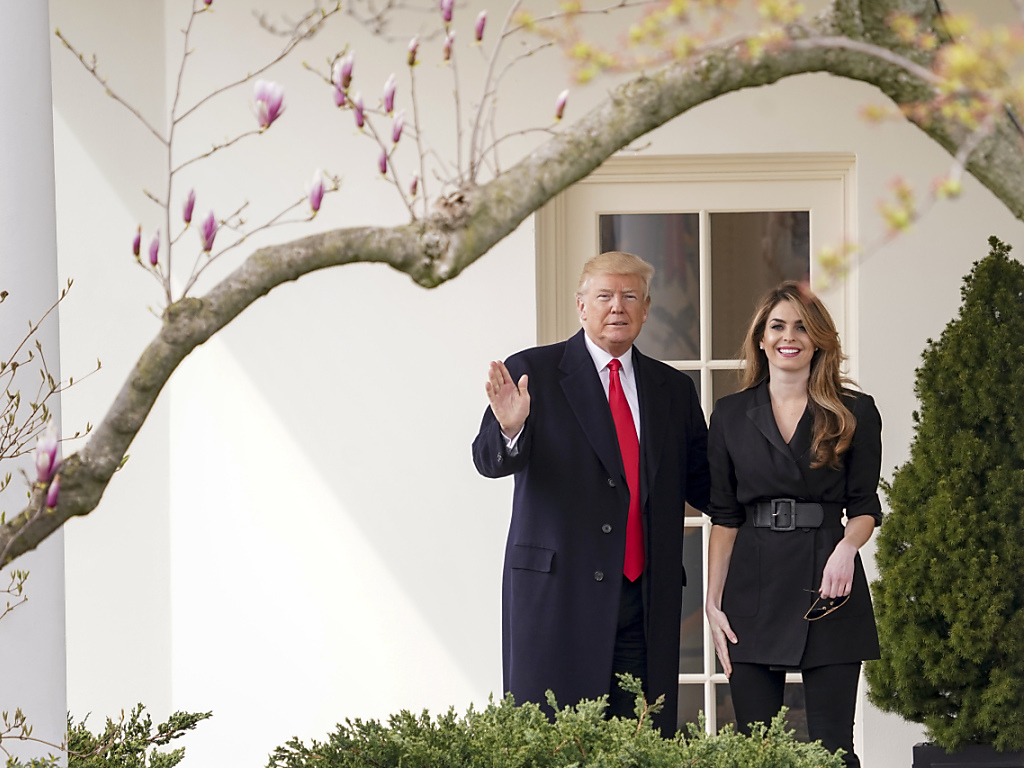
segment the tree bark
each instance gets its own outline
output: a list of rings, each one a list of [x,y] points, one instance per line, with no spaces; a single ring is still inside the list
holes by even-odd
[[[927,56],[899,42],[884,21],[895,8],[917,14],[927,23],[938,24],[933,3],[928,0],[838,0],[810,25],[790,29],[791,45],[779,47],[752,61],[740,45],[725,45],[636,78],[613,90],[604,102],[494,180],[442,201],[438,213],[424,220],[399,227],[342,229],[259,250],[202,298],[184,298],[165,310],[162,329],[142,354],[115,401],[82,450],[66,459],[61,468],[61,494],[56,510],[43,510],[45,493],[34,492],[26,509],[0,528],[0,567],[35,547],[71,517],[90,513],[95,507],[172,373],[191,351],[214,335],[257,299],[279,285],[316,270],[357,262],[382,262],[406,274],[423,287],[431,288],[454,278],[565,188],[588,175],[618,150],[679,115],[725,93],[768,85],[793,75],[822,72],[871,84],[899,105],[925,101],[935,94],[931,83],[893,60],[902,57],[926,68]],[[967,169],[1019,219],[1024,220],[1024,157],[1019,130],[1007,118],[973,151],[966,164]],[[936,115],[918,127],[954,156],[966,134],[958,124]],[[843,41],[857,44],[844,49]]]

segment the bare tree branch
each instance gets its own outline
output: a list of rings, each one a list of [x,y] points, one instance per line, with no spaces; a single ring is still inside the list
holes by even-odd
[[[42,494],[36,492],[21,514],[0,527],[0,567],[33,548],[72,516],[88,514],[96,505],[171,374],[191,351],[214,335],[257,299],[279,285],[324,268],[359,262],[381,262],[409,275],[418,284],[429,289],[455,277],[561,191],[589,174],[618,150],[684,112],[726,93],[767,85],[797,74],[823,72],[875,85],[898,105],[925,103],[936,95],[929,76],[862,45],[822,46],[801,43],[809,32],[795,29],[794,45],[776,46],[755,60],[742,45],[722,45],[684,62],[672,64],[615,88],[604,102],[486,185],[466,188],[444,200],[434,215],[403,226],[336,230],[261,249],[202,298],[185,298],[166,308],[160,332],[143,353],[107,415],[82,450],[64,461],[61,470],[61,492],[58,507],[41,515]],[[973,134],[956,121],[935,113],[917,125],[955,157],[968,140],[977,147],[964,153],[965,168],[997,196],[1018,219],[1024,220],[1024,161],[1019,134],[1006,117]],[[914,11],[926,21],[934,19],[934,6],[927,0],[835,0],[830,12],[820,17],[813,33],[823,39],[844,36],[872,46],[885,46],[900,57],[909,55],[885,26],[885,17],[894,7]],[[929,62],[913,57],[923,67]]]

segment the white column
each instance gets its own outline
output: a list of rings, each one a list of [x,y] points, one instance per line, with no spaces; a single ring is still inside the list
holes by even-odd
[[[0,357],[6,359],[25,334],[30,320],[37,320],[58,296],[49,44],[50,34],[47,3],[1,0],[0,5],[0,71],[7,73],[5,105],[0,112],[0,289],[9,293],[0,310]],[[11,567],[31,571],[25,590],[30,600],[0,620],[0,644],[5,660],[0,678],[0,711],[22,709],[33,727],[33,737],[59,744],[65,736],[66,700],[63,537],[61,531],[0,573],[0,587],[6,587]],[[31,455],[16,461],[4,461],[0,474],[13,473],[12,481],[0,498],[0,508],[10,516],[23,508],[26,490],[18,466],[32,474]],[[58,322],[53,312],[37,337],[43,345],[49,372],[59,379]],[[38,743],[5,741],[2,747],[23,758],[46,755],[50,750]],[[36,370],[26,370],[18,375],[25,401],[33,399],[40,379]],[[49,403],[59,424],[59,397]],[[7,600],[0,599],[0,612]]]

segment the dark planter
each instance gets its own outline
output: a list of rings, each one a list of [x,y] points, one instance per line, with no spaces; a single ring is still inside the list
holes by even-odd
[[[931,744],[921,743],[913,746],[913,768],[1024,768],[1024,751],[999,752],[989,745],[968,746],[955,753],[948,753],[941,747]]]

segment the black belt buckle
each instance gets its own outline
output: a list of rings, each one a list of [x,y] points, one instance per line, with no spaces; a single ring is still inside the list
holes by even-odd
[[[794,531],[796,527],[796,501],[793,499],[780,498],[771,500],[771,512],[770,529],[774,531]]]

